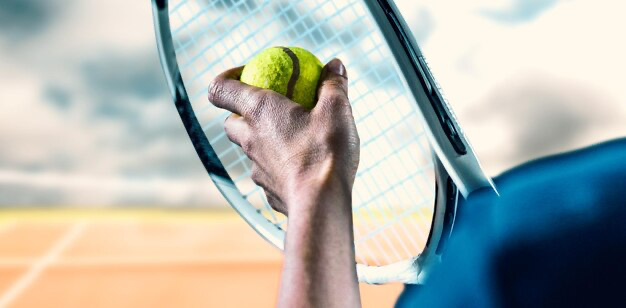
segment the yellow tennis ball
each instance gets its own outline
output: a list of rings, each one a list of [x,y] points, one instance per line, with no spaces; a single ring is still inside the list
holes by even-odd
[[[318,58],[307,50],[296,47],[273,47],[264,50],[253,57],[244,67],[240,80],[245,83],[254,86],[272,90],[284,95],[292,100],[308,109],[312,109],[316,102],[316,96],[317,86],[322,69],[322,64]]]

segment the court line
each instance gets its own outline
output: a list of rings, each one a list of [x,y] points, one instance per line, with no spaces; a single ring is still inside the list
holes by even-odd
[[[7,307],[14,300],[28,287],[38,278],[42,271],[57,259],[62,252],[80,235],[86,226],[86,222],[79,222],[75,224],[58,240],[55,243],[46,254],[35,262],[31,266],[0,298],[0,307],[3,308]]]

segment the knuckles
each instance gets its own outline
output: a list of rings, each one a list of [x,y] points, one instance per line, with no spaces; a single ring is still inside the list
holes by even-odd
[[[322,87],[329,87],[333,89],[339,89],[345,93],[347,92],[346,89],[346,83],[344,80],[334,79],[327,79],[322,82]]]
[[[252,102],[250,104],[246,104],[250,107],[245,112],[244,116],[250,120],[255,121],[262,117],[266,112],[266,111],[272,104],[274,98],[271,92],[267,90],[258,90],[253,92],[248,98]]]
[[[318,102],[318,106],[322,108],[322,113],[330,114],[334,116],[341,115],[339,114],[344,114],[346,109],[350,110],[350,106],[349,101],[347,97],[340,93],[332,92],[334,93],[329,93],[319,98]]]
[[[326,79],[328,80],[324,80],[320,86],[320,88],[325,89],[326,89],[331,92],[330,95],[336,94],[347,98],[347,92],[348,94],[346,82],[344,80],[332,79]]]
[[[223,91],[223,83],[224,79],[220,76],[219,76],[214,79],[211,82],[208,87],[208,100],[213,103],[217,102]]]

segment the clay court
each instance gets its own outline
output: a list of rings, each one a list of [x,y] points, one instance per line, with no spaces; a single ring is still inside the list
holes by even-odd
[[[263,240],[235,214],[229,211],[165,211],[144,209],[140,210],[3,210],[0,214],[0,307],[265,307],[274,307],[278,285],[282,254]],[[391,307],[402,288],[400,284],[379,286],[362,285],[363,307]]]

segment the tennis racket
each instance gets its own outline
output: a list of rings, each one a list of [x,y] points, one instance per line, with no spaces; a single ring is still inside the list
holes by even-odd
[[[156,35],[162,64],[175,105],[198,155],[213,182],[236,211],[263,237],[282,250],[288,219],[270,207],[263,192],[250,178],[251,163],[239,147],[230,142],[224,133],[223,124],[229,113],[214,107],[207,100],[207,87],[215,76],[226,69],[244,64],[259,51],[274,46],[298,46],[310,50],[324,62],[336,57],[343,61],[351,78],[349,85],[350,99],[361,143],[360,163],[353,189],[353,214],[357,271],[360,282],[377,284],[389,282],[418,283],[426,277],[431,266],[440,261],[444,245],[453,230],[459,194],[464,196],[481,187],[494,187],[490,179],[486,176],[442,95],[414,39],[393,2],[384,0],[302,0],[296,1],[242,0],[152,0]]]

